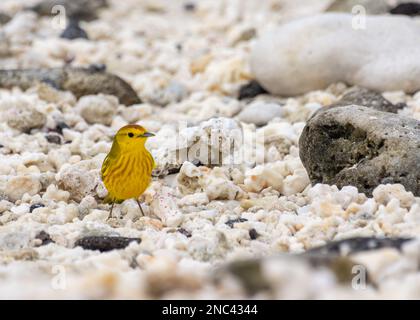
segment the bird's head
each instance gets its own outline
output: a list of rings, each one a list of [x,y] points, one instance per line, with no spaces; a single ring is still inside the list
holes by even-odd
[[[133,151],[136,147],[144,145],[148,137],[154,136],[154,134],[149,132],[143,127],[139,125],[127,125],[121,128],[120,128],[116,135],[115,135],[114,139],[120,147],[125,148],[133,148]]]

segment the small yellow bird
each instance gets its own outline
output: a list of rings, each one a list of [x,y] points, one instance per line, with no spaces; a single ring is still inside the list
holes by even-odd
[[[137,198],[147,189],[151,181],[151,174],[155,165],[153,157],[145,147],[145,143],[148,137],[154,136],[154,134],[149,132],[140,125],[127,125],[119,129],[113,140],[113,143],[110,151],[104,160],[101,170],[102,180],[109,193],[103,201],[107,203],[112,203],[110,215],[111,217],[114,204],[121,203],[125,200],[135,198],[143,216],[144,214],[141,205]]]

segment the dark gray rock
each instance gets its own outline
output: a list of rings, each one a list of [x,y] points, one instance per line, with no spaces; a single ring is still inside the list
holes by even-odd
[[[63,134],[63,130],[65,129],[69,129],[70,127],[64,122],[59,122],[57,123],[55,128],[50,130],[50,131],[55,132],[56,132],[61,135]]]
[[[41,203],[35,203],[37,204],[32,204],[30,207],[30,213],[34,212],[32,211],[38,208],[45,207],[45,205]]]
[[[403,244],[413,239],[408,238],[386,238],[364,237],[358,237],[354,238],[351,238],[338,241],[334,241],[330,242],[323,246],[317,247],[309,250],[304,254],[311,255],[337,255],[344,256],[352,254],[359,252],[366,251],[377,250],[383,248],[394,248],[400,250]]]
[[[61,137],[59,135],[55,134],[49,134],[45,136],[46,140],[50,143],[57,144],[61,144]]]
[[[401,3],[396,6],[389,11],[392,14],[405,15],[412,16],[416,16],[420,15],[420,3],[414,2],[408,2],[406,3]]]
[[[357,105],[372,108],[380,111],[396,113],[405,106],[402,104],[398,104],[394,105],[383,97],[381,93],[380,93],[363,88],[356,87],[351,89],[346,92],[339,101],[329,107],[339,107],[351,105]]]
[[[140,99],[130,85],[122,79],[116,75],[92,68],[79,68],[65,67],[63,68],[22,69],[6,70],[0,70],[0,87],[7,88],[11,88],[15,86],[25,90],[38,83],[43,82],[57,89],[70,91],[78,98],[85,95],[89,95],[101,93],[106,94],[113,95],[119,98],[120,104],[129,105],[141,103]]]
[[[99,250],[100,252],[104,252],[114,250],[123,249],[129,245],[132,241],[141,242],[141,238],[131,238],[115,236],[89,236],[76,240],[75,247],[79,246],[84,249],[91,250]]]
[[[299,143],[300,151],[300,157],[307,171],[312,183],[322,183],[340,186],[355,185],[360,191],[370,195],[374,188],[380,184],[399,183],[405,186],[406,190],[413,192],[416,196],[420,196],[420,122],[416,120],[389,113],[354,105],[336,108],[327,108],[315,114],[307,123],[301,135]]]
[[[258,238],[259,236],[258,231],[257,233],[256,229],[252,228],[249,231],[249,235],[251,240],[254,240]]]
[[[54,243],[54,242],[48,233],[44,231],[40,231],[36,236],[35,239],[41,240],[41,242],[40,246],[46,245],[50,243]]]
[[[188,238],[190,238],[192,236],[191,232],[183,228],[179,228],[177,231],[182,234]]]
[[[232,219],[227,221],[225,224],[229,226],[231,228],[233,228],[235,223],[240,223],[248,221],[247,219],[243,218],[235,218],[237,219]]]
[[[239,92],[238,99],[241,100],[249,98],[253,98],[261,94],[264,94],[268,92],[255,80],[251,80],[250,82],[240,87]]]
[[[70,20],[70,21],[67,26],[60,35],[60,38],[69,39],[69,40],[80,39],[88,39],[88,36],[86,32],[80,26],[78,21],[76,20]]]

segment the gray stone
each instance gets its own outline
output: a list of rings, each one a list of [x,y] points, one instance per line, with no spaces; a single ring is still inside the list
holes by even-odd
[[[336,241],[332,241],[322,246],[310,249],[305,253],[308,255],[331,256],[338,255],[345,256],[356,253],[361,252],[374,250],[378,250],[384,248],[394,248],[400,250],[405,243],[414,240],[409,238],[387,238],[365,237],[357,237]]]
[[[100,93],[117,96],[120,102],[126,106],[141,103],[141,101],[131,86],[120,77],[96,68],[78,68],[66,67],[64,68],[21,69],[9,70],[0,70],[0,87],[8,88],[15,87],[19,87],[25,90],[39,83],[45,83],[59,90],[71,91],[77,98],[87,95],[92,95]]]
[[[266,124],[271,120],[276,117],[281,117],[282,113],[282,106],[278,104],[261,101],[256,101],[251,103],[247,106],[238,114],[237,118],[241,121],[247,123],[252,123],[258,126],[261,126]]]
[[[86,250],[98,250],[101,252],[107,252],[107,251],[123,249],[128,246],[132,242],[134,241],[140,244],[141,240],[140,238],[132,238],[116,236],[88,236],[78,239],[75,243],[75,247],[79,246]]]
[[[384,98],[381,93],[380,93],[363,88],[359,88],[355,87],[345,92],[341,99],[329,107],[336,107],[352,105],[357,105],[372,108],[380,111],[396,113],[403,107],[403,104],[398,104],[394,105],[389,101]]]
[[[355,185],[360,191],[370,195],[375,187],[380,184],[399,183],[414,194],[420,197],[420,121],[360,106],[351,105],[337,108],[328,108],[316,113],[306,124],[299,141],[300,157],[307,171],[312,183],[322,183],[340,186]]]

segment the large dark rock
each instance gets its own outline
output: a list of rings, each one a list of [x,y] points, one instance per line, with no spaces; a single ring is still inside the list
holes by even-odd
[[[25,90],[41,82],[49,85],[57,89],[70,91],[78,98],[82,96],[101,93],[106,94],[113,95],[119,98],[120,104],[129,105],[141,103],[141,101],[131,86],[125,81],[116,75],[94,68],[79,68],[65,67],[63,68],[22,69],[8,70],[0,70],[0,87],[7,88],[11,88],[15,86],[19,87]]]
[[[399,183],[405,186],[406,190],[413,192],[416,196],[420,196],[420,122],[416,120],[389,113],[354,105],[335,108],[327,108],[316,113],[307,123],[301,135],[299,143],[300,151],[300,157],[308,173],[312,183],[322,183],[340,186],[355,185],[360,191],[370,195],[374,188],[380,184]]]

